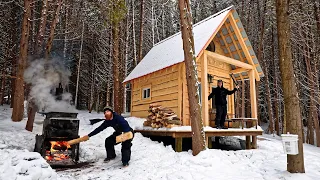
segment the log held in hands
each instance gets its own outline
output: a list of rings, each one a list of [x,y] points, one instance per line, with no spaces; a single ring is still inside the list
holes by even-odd
[[[133,138],[133,134],[130,130],[129,132],[123,133],[120,135],[116,136],[116,143],[119,143]],[[80,138],[75,139],[68,141],[68,144],[71,145],[77,144],[81,142],[83,142],[89,140],[89,136],[87,135],[85,136],[84,136]]]
[[[76,139],[75,139],[68,141],[68,144],[71,145],[77,144],[81,142],[89,140],[89,136],[87,135]]]
[[[120,135],[116,136],[116,143],[124,142],[125,141],[133,138],[133,134],[130,130],[129,132],[123,133]]]

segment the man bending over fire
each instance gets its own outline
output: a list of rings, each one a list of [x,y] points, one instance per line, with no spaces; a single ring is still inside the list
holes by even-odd
[[[122,142],[122,147],[121,151],[122,155],[122,160],[123,166],[128,166],[131,154],[131,150],[133,135],[133,130],[129,125],[127,121],[122,116],[115,113],[111,107],[105,107],[104,110],[104,114],[105,118],[103,123],[89,134],[78,139],[73,140],[69,141],[69,144],[75,144],[80,142],[81,141],[85,141],[89,139],[89,137],[91,137],[99,133],[108,127],[113,127],[115,131],[113,134],[105,139],[105,145],[107,156],[104,161],[107,162],[113,159],[115,159],[116,156],[114,146]]]

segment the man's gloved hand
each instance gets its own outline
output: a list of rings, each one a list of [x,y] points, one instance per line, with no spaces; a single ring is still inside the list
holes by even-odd
[[[70,145],[77,144],[81,142],[89,140],[89,136],[87,135],[84,136],[80,138],[75,139],[68,141],[69,146]]]
[[[129,132],[123,133],[120,135],[116,136],[116,143],[124,142],[125,141],[133,138],[133,134],[130,130]]]

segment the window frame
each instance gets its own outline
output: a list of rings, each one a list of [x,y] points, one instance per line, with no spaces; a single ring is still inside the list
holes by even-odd
[[[151,87],[149,86],[147,87],[143,87],[141,91],[142,91],[141,94],[141,99],[143,100],[147,100],[151,99]],[[149,93],[148,95],[148,91],[149,89]],[[149,95],[148,97],[146,96]],[[145,93],[146,91],[146,95]]]

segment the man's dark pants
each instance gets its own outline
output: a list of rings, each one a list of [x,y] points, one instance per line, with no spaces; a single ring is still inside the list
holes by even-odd
[[[112,135],[107,138],[106,138],[105,142],[105,146],[107,154],[107,158],[108,158],[112,159],[116,157],[114,146],[120,143],[116,143],[116,136],[120,135],[122,133],[120,132],[114,132]],[[122,142],[122,147],[121,151],[122,155],[122,163],[127,163],[130,161],[131,153],[132,139]],[[134,133],[133,130],[132,131],[131,129],[132,133]]]
[[[224,127],[224,123],[226,118],[227,112],[227,105],[216,105],[216,119],[215,123],[217,127],[220,126],[220,127]]]

